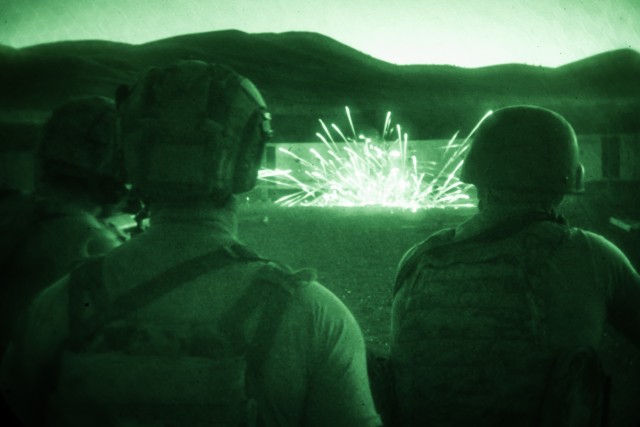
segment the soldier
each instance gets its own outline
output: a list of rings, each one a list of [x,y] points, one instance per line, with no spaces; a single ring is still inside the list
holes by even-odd
[[[358,325],[346,307],[307,271],[293,272],[282,265],[261,258],[237,241],[235,196],[254,187],[265,144],[271,134],[270,117],[260,93],[250,81],[226,67],[197,61],[182,61],[166,67],[152,69],[129,90],[119,90],[125,168],[132,184],[149,202],[151,227],[103,258],[81,268],[43,292],[31,306],[22,339],[17,339],[3,367],[3,391],[20,414],[34,423],[43,413],[49,425],[189,425],[370,426],[379,425],[368,385],[363,337]]]
[[[103,254],[118,246],[121,242],[116,233],[108,229],[98,218],[106,206],[118,203],[126,193],[123,180],[120,156],[116,152],[116,113],[114,101],[101,97],[86,97],[70,101],[55,110],[46,124],[41,142],[36,154],[39,172],[39,182],[34,195],[15,192],[5,197],[0,204],[0,213],[3,238],[0,256],[4,281],[0,289],[1,337],[3,349],[18,314],[38,292],[72,270],[73,266],[82,259]]]
[[[481,124],[462,167],[461,180],[476,185],[480,212],[456,228],[441,230],[410,250],[400,263],[393,303],[391,357],[401,425],[464,426],[598,425],[604,411],[606,382],[596,353],[607,321],[640,346],[640,278],[620,249],[599,235],[569,226],[557,212],[564,195],[583,191],[583,168],[579,161],[577,139],[571,126],[563,117],[546,109],[529,106],[516,106],[497,110]]]

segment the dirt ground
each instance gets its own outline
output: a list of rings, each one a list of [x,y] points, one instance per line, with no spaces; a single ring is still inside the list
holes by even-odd
[[[319,281],[337,295],[350,309],[360,324],[368,346],[380,352],[388,352],[390,319],[393,284],[396,268],[403,254],[413,245],[421,241],[437,230],[457,225],[475,213],[475,209],[453,209],[412,212],[379,208],[282,208],[269,203],[255,203],[240,205],[240,239],[266,257],[286,263],[294,268],[310,267],[317,270]],[[631,418],[640,420],[640,409],[637,405],[640,394],[640,351],[613,330],[607,330],[602,349],[605,366],[612,377],[612,394],[611,425],[630,425],[623,420]],[[604,209],[602,200],[593,197],[572,199],[566,201],[563,211],[572,225],[580,226],[603,234],[624,249],[637,268],[640,261],[637,237],[617,231],[607,223],[608,215],[622,206],[612,206],[613,211]]]

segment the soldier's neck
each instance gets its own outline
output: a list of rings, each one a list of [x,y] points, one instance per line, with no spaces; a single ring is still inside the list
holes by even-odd
[[[198,227],[210,229],[218,229],[234,236],[237,236],[237,215],[235,202],[231,202],[224,206],[217,206],[211,203],[195,202],[182,204],[165,204],[151,205],[150,214],[151,227],[178,227],[183,226],[194,227]]]
[[[464,239],[482,232],[506,221],[513,219],[530,217],[532,215],[539,214],[552,216],[556,215],[557,206],[551,206],[538,203],[528,202],[520,202],[506,203],[502,201],[499,203],[483,203],[483,200],[479,204],[479,212],[467,221],[459,225],[456,229],[456,240]]]

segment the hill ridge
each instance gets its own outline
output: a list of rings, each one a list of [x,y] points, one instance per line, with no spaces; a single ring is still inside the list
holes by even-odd
[[[315,32],[293,31],[281,33],[250,33],[232,29],[176,36],[137,45],[99,40],[63,41],[17,49],[0,49],[0,115],[11,113],[14,118],[17,111],[46,111],[72,97],[88,94],[111,96],[118,85],[131,82],[147,68],[181,59],[198,59],[226,64],[254,81],[264,94],[278,123],[279,137],[284,140],[314,140],[318,117],[328,121],[344,119],[344,106],[349,105],[356,121],[375,128],[390,109],[399,123],[418,138],[447,137],[457,130],[470,129],[486,110],[513,104],[535,104],[554,109],[565,115],[583,132],[599,132],[603,129],[640,132],[640,126],[635,119],[640,113],[640,82],[637,76],[640,69],[640,54],[632,49],[622,49],[603,53],[555,68],[518,64],[502,64],[477,68],[425,64],[397,65],[381,61],[327,36]]]

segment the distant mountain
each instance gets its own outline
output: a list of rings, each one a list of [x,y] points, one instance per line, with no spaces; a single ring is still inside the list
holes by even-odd
[[[349,105],[357,127],[380,128],[387,111],[391,110],[396,123],[400,123],[413,139],[450,137],[457,129],[468,132],[487,109],[521,103],[537,104],[555,109],[569,118],[579,133],[640,132],[640,53],[630,50],[608,52],[556,68],[537,67],[518,64],[508,64],[472,69],[438,65],[393,65],[367,55],[321,34],[302,32],[252,34],[232,30],[178,36],[139,45],[133,45],[96,40],[61,42],[16,49],[0,46],[0,121],[41,120],[50,109],[72,97],[87,94],[111,96],[119,84],[130,83],[147,68],[189,58],[227,64],[254,81],[263,93],[273,113],[277,141],[314,141],[319,117],[346,127],[344,106]]]

